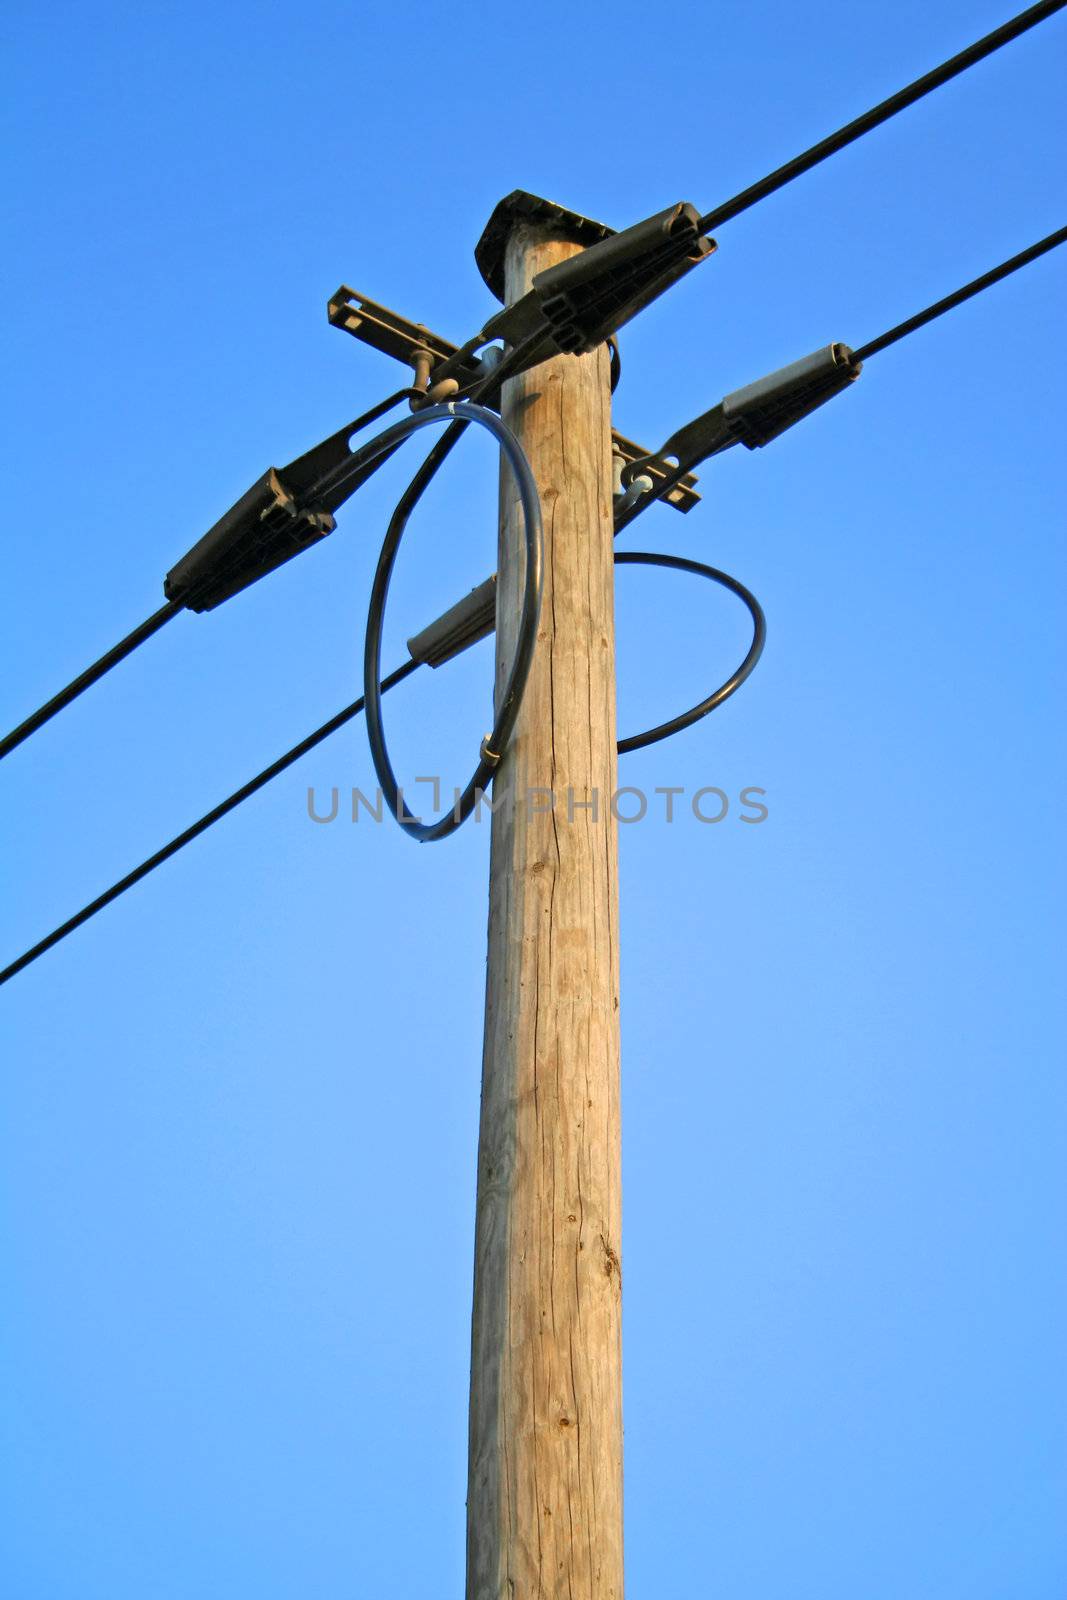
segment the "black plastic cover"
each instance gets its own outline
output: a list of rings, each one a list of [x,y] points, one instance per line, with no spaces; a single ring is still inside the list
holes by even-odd
[[[714,241],[700,237],[695,207],[682,202],[537,274],[528,293],[484,324],[484,337],[504,339],[514,347],[543,328],[546,341],[529,352],[524,365],[531,366],[555,351],[582,354],[592,350],[716,250]]]
[[[357,420],[280,469],[270,468],[168,573],[163,586],[168,599],[181,601],[187,608],[199,612],[212,609],[334,531],[334,513],[385,460],[381,455],[354,471],[348,469],[353,456],[349,441],[360,424]]]
[[[412,659],[436,669],[493,632],[495,628],[496,578],[495,573],[432,623],[408,640],[408,648]]]
[[[505,301],[505,261],[508,242],[515,227],[525,223],[549,229],[587,248],[615,235],[615,230],[547,199],[522,190],[514,190],[497,204],[475,249],[475,260],[484,281],[499,301]]]
[[[716,250],[713,241],[699,237],[699,215],[693,206],[681,202],[538,274],[532,283],[559,349],[577,354],[590,351]]]
[[[733,435],[750,449],[762,447],[851,385],[860,376],[861,366],[847,345],[836,342],[773,374],[725,397],[722,403],[723,415]]]
[[[332,515],[320,509],[299,510],[292,493],[286,488],[273,467],[271,467],[168,573],[163,586],[166,597],[196,612],[210,611],[250,584],[281,565],[331,532],[335,525]]]
[[[859,377],[862,367],[847,344],[836,342],[729,395],[711,409],[676,431],[661,448],[660,457],[672,457],[686,470],[740,442],[750,449],[762,447],[851,385]]]

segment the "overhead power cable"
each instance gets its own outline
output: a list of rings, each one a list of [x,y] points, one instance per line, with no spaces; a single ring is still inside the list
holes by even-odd
[[[154,613],[0,741],[0,760],[7,755],[171,620],[183,609],[181,604],[169,601]]]
[[[710,232],[773,193],[1066,6],[1067,0],[1042,0],[705,215],[692,204],[681,201],[616,233],[527,192],[518,190],[500,202],[475,251],[484,277],[496,294],[503,296],[499,257],[500,234],[519,219],[579,229],[593,239],[579,253],[536,273],[528,291],[488,319],[474,339],[447,354],[431,371],[437,388],[443,381],[453,385],[469,374],[480,345],[498,338],[513,347],[527,343],[526,368],[561,352],[584,354],[597,347],[716,251]],[[347,318],[346,305],[357,296],[345,289],[332,304]],[[354,313],[357,334],[362,320]]]
[[[906,319],[854,352],[854,361],[863,361],[887,348],[1067,241],[1067,227],[1063,227],[1050,235],[923,310]]]
[[[1067,0],[1042,0],[866,112],[700,218],[700,231],[706,234],[796,179],[812,168],[1062,9],[1067,5]]]
[[[863,362],[1067,241],[1067,227],[1060,229],[855,350],[839,342],[730,395],[714,407],[671,435],[654,459],[674,460],[677,464],[667,476],[644,479],[648,491],[621,507],[616,519],[617,535],[654,502],[665,498],[697,464],[741,442],[751,449],[763,446],[838,393],[844,392],[859,375]],[[640,479],[643,461],[637,458],[624,468],[623,483],[627,486]]]
[[[364,710],[365,702],[361,696],[299,742],[110,887],[0,972],[0,985],[9,980],[195,839]],[[381,692],[386,693],[416,670],[422,663],[412,658],[381,681]]]

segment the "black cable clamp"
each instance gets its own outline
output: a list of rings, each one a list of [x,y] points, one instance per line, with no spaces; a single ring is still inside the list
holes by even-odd
[[[751,450],[765,446],[836,395],[844,391],[858,378],[863,367],[848,345],[836,342],[725,396],[721,402],[672,434],[661,448],[657,459],[673,458],[684,471],[740,442]],[[622,485],[629,489],[640,472],[647,471],[649,458],[630,460],[621,472]]]
[[[350,442],[356,433],[416,391],[405,387],[283,468],[270,468],[165,576],[164,589],[167,599],[199,613],[213,609],[331,533],[336,526],[333,514],[381,464],[382,452],[353,451]]]
[[[274,468],[270,468],[167,574],[163,585],[166,597],[196,612],[210,611],[244,588],[332,532],[336,522],[327,510],[300,507],[297,497]]]
[[[496,575],[495,573],[407,642],[410,657],[416,662],[436,669],[492,633],[495,629]]]
[[[513,345],[541,330],[546,344],[533,350],[527,364],[531,366],[555,351],[581,355],[594,349],[716,250],[715,241],[700,236],[698,210],[688,203],[677,203],[617,234],[613,234],[535,275],[530,291],[485,323],[482,332],[485,339],[501,339]],[[518,219],[542,203],[518,190],[496,209]]]

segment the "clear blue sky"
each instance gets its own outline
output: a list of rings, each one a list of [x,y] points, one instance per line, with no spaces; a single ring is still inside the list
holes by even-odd
[[[645,821],[622,837],[628,1594],[746,1600],[1060,1600],[1067,1593],[1062,972],[1064,251],[872,362],[856,387],[766,451],[713,462],[691,518],[656,508],[624,542],[714,560],[754,587],[770,618],[766,658],[746,689],[699,730],[624,761],[629,784],[766,788],[766,824]],[[395,829],[308,822],[306,789],[373,782],[358,723],[3,990],[4,1399],[3,1593],[12,1600],[372,1600],[462,1594],[466,1401],[488,827],[418,850]],[[288,461],[397,383],[391,363],[326,326],[325,300],[343,280],[459,340],[491,309],[471,251],[495,200],[520,185],[619,226],[683,197],[709,207],[1001,21],[1018,0],[571,6],[341,6],[282,4],[19,6],[5,22],[5,526],[0,723],[10,726],[159,603],[163,573],[268,464]],[[857,343],[1060,225],[1067,20],[1056,19],[720,232],[718,256],[625,332],[617,425],[652,446],[727,391],[834,338]],[[369,574],[408,458],[383,470],[322,547],[209,617],[184,616],[5,763],[0,778],[7,860],[1,955],[9,959],[356,693]],[[746,622],[729,598],[630,569],[619,574],[620,725],[631,730],[697,698],[744,650]],[[492,569],[495,466],[488,443],[470,438],[414,524],[395,583],[385,654]],[[387,702],[401,772],[464,774],[487,721],[489,644],[443,675],[418,675]]]

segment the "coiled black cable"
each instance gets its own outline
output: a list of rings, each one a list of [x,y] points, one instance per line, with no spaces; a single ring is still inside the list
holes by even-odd
[[[413,816],[404,804],[387,749],[382,718],[379,685],[384,612],[396,554],[412,512],[458,435],[452,429],[424,462],[390,519],[372,585],[364,648],[364,692],[368,740],[383,799],[397,822],[418,842],[432,842],[450,835],[470,816],[479,795],[491,781],[512,734],[533,659],[540,611],[542,580],[542,534],[540,501],[532,470],[514,434],[493,412],[469,402],[450,402],[415,414],[409,421],[412,428],[449,421],[479,424],[494,435],[516,484],[522,508],[525,543],[525,585],[514,658],[499,702],[493,729],[482,742],[479,760],[469,781],[452,809],[428,824]]]
[[[616,565],[630,564],[656,566],[701,576],[730,590],[747,606],[753,623],[753,637],[748,652],[735,672],[708,696],[690,709],[644,732],[619,740],[617,747],[619,755],[657,743],[684,730],[712,712],[735,692],[753,672],[762,654],[766,639],[766,619],[758,600],[740,581],[721,570],[688,558],[651,552],[617,552],[614,557]]]

